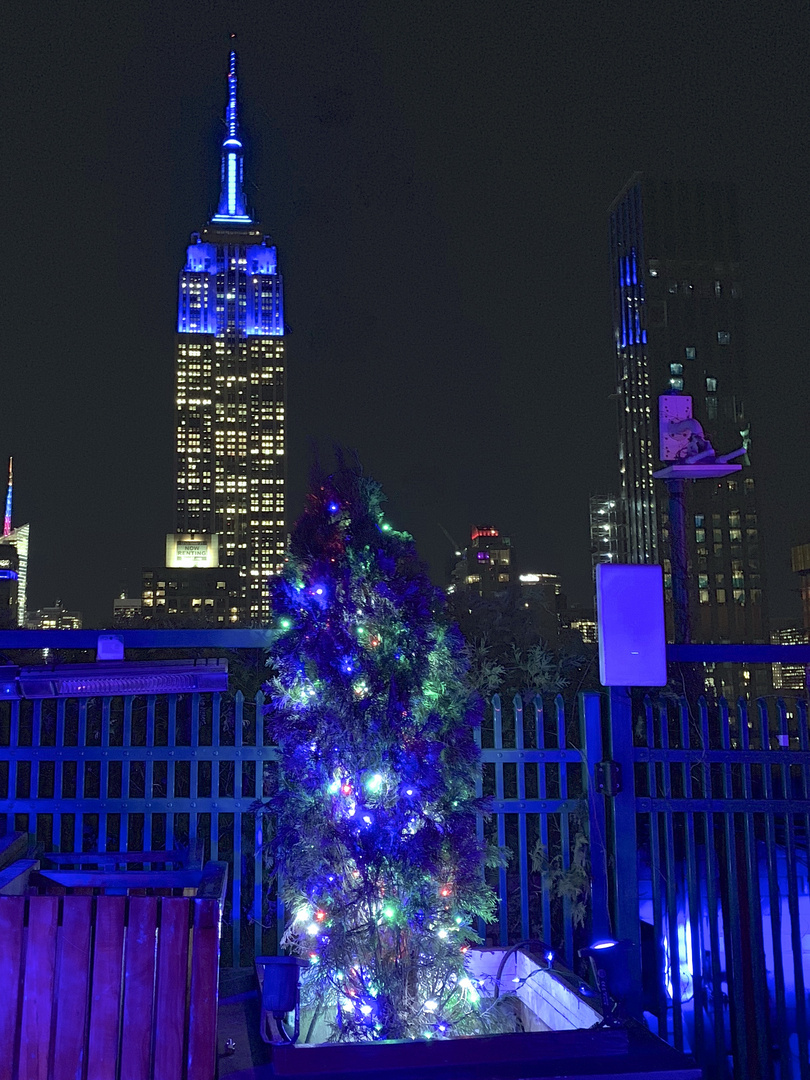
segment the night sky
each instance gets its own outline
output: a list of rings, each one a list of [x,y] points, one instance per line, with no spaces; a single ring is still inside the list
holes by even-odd
[[[165,533],[173,528],[173,347],[178,277],[190,233],[204,225],[216,201],[229,31],[237,31],[248,193],[263,226],[278,245],[288,326],[289,518],[298,517],[306,489],[313,445],[356,447],[366,470],[384,484],[391,522],[411,532],[439,582],[453,549],[443,530],[462,544],[472,523],[492,523],[511,536],[520,568],[559,573],[572,601],[591,600],[587,496],[618,487],[606,208],[635,170],[733,180],[739,185],[746,277],[753,441],[770,573],[771,615],[799,620],[799,607],[789,568],[789,544],[810,540],[807,426],[810,379],[807,42],[810,19],[805,5],[750,2],[513,3],[472,0],[303,2],[17,3],[4,10],[0,458],[15,457],[15,524],[31,522],[29,608],[62,601],[85,612],[85,626],[109,623],[113,595],[138,586],[141,566],[163,562]]]

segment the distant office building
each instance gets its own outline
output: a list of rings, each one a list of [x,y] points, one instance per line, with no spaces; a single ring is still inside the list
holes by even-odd
[[[778,692],[804,693],[806,689],[806,666],[798,664],[794,665],[773,664],[773,681],[774,689]],[[797,645],[810,643],[810,629],[804,627],[792,626],[773,631],[771,635],[771,644],[786,645]]]
[[[793,572],[799,576],[799,585],[802,608],[802,621],[805,629],[810,630],[810,543],[791,547],[791,564]]]
[[[592,566],[594,573],[597,565],[605,563],[619,563],[622,558],[622,536],[621,532],[622,518],[622,500],[615,494],[591,496],[589,502],[589,514]]]
[[[147,621],[169,620],[176,624],[233,625],[240,621],[240,576],[234,568],[208,567],[155,567],[143,569],[142,578],[141,617]]]
[[[28,553],[30,525],[26,524],[12,529],[13,469],[13,459],[9,458],[7,490],[3,525],[2,544],[15,550],[16,554],[16,566],[9,566],[5,568],[10,574],[16,574],[16,579],[9,576],[5,580],[9,582],[16,580],[16,594],[13,605],[10,598],[13,587],[9,584],[7,588],[9,602],[8,606],[16,611],[16,626],[21,627],[26,626]],[[7,557],[13,561],[13,556]]]
[[[16,546],[0,541],[0,629],[18,628],[18,574],[19,558]]]
[[[54,606],[42,608],[30,613],[25,625],[29,629],[40,629],[77,630],[82,628],[82,616],[80,612],[67,610],[59,599]]]
[[[520,604],[531,614],[533,622],[543,640],[551,647],[557,647],[563,611],[566,604],[566,598],[562,591],[561,581],[558,575],[546,573],[533,572],[518,575],[517,581]]]
[[[635,175],[620,193],[610,210],[613,317],[619,405],[619,458],[624,536],[621,562],[663,564],[669,602],[671,589],[667,490],[652,474],[659,465],[658,396],[682,392],[692,396],[694,415],[718,453],[746,447],[742,472],[732,476],[687,484],[690,576],[689,595],[695,641],[765,642],[768,637],[764,598],[763,558],[754,474],[750,458],[751,432],[745,376],[745,345],[740,251],[735,190],[732,185],[661,181]],[[717,691],[734,689],[723,680]]]
[[[470,544],[461,554],[451,575],[450,591],[456,593],[466,593],[471,596],[488,597],[507,591],[516,583],[511,539],[500,534],[499,530],[489,526],[476,526],[471,531]]]
[[[573,632],[568,634],[563,633],[562,637],[564,641],[572,640],[572,635],[578,635],[584,644],[594,644],[598,642],[597,623],[592,611],[584,609],[568,609],[563,630]]]
[[[236,54],[231,52],[228,76],[228,99],[221,157],[221,193],[216,213],[198,234],[194,232],[180,276],[175,370],[176,476],[176,528],[179,533],[218,535],[218,562],[238,579],[238,619],[266,624],[269,616],[268,578],[282,569],[287,536],[285,513],[286,448],[285,388],[286,381],[282,278],[278,270],[276,248],[256,223],[248,206],[243,177],[243,146],[238,125]],[[222,616],[230,621],[230,604]]]
[[[142,616],[142,597],[127,597],[125,592],[113,599],[113,621],[117,624],[140,620]]]

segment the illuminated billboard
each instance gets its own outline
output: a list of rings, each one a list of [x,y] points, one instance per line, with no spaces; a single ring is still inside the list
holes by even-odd
[[[167,534],[166,541],[166,566],[173,568],[200,568],[215,567],[219,566],[218,543],[218,534],[183,534]]]

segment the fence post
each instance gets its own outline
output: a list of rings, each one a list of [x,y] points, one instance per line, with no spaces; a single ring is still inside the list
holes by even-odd
[[[587,795],[591,876],[591,931],[595,939],[608,937],[610,933],[610,919],[608,907],[607,841],[605,814],[605,799],[597,791],[596,772],[598,763],[602,760],[602,742],[601,719],[602,695],[596,692],[580,692],[579,697],[579,713],[587,773]]]
[[[611,687],[609,693],[610,712],[609,723],[609,746],[611,759],[619,765],[621,773],[621,784],[618,791],[608,799],[610,803],[613,877],[611,903],[614,931],[617,940],[629,939],[634,947],[628,950],[627,960],[633,989],[624,1004],[631,1014],[640,1017],[642,1010],[642,987],[635,786],[634,775],[633,728],[632,704],[629,689],[625,687]]]

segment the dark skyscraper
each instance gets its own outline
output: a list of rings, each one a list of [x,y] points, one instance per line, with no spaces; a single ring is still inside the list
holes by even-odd
[[[718,453],[752,445],[746,391],[744,306],[735,190],[732,185],[681,181],[661,181],[635,175],[619,195],[610,210],[613,322],[617,363],[619,414],[619,451],[625,530],[623,559],[633,563],[662,563],[669,592],[671,574],[666,489],[652,474],[659,465],[658,396],[682,392],[693,397],[693,413]],[[689,597],[695,641],[768,641],[763,597],[763,563],[752,458],[745,452],[742,471],[730,476],[687,483],[687,524],[689,540]]]
[[[280,570],[286,543],[285,498],[286,463],[285,364],[282,278],[278,271],[276,249],[258,227],[248,206],[243,183],[243,149],[237,117],[236,53],[231,53],[228,76],[228,100],[221,160],[221,193],[216,213],[200,233],[194,233],[180,277],[176,357],[176,532],[184,534],[218,534],[219,566],[236,570],[240,580],[240,620],[265,621],[269,613],[267,578]]]

